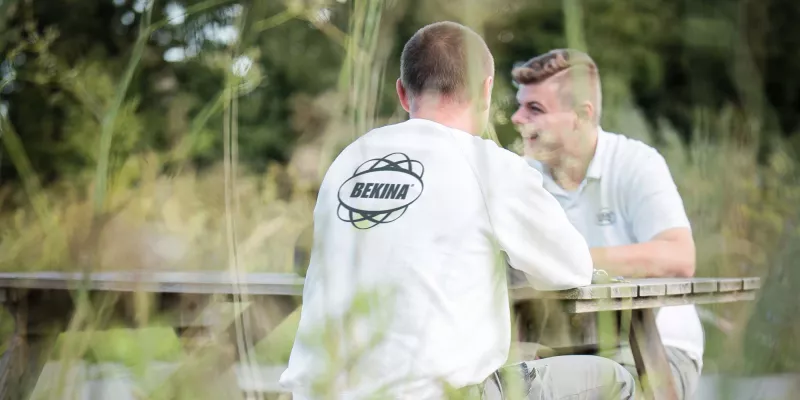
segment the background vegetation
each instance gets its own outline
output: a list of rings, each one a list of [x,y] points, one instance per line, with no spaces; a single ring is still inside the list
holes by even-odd
[[[666,157],[686,203],[695,230],[699,276],[763,276],[765,289],[756,303],[704,307],[708,349],[705,372],[765,373],[799,371],[798,322],[792,315],[800,274],[793,264],[800,254],[798,159],[800,144],[800,24],[800,3],[790,0],[627,1],[399,0],[275,0],[265,1],[185,0],[0,0],[0,270],[242,269],[289,272],[306,263],[315,190],[337,151],[372,127],[406,118],[393,93],[402,43],[423,24],[445,19],[463,22],[483,34],[495,56],[498,70],[493,120],[499,143],[515,150],[517,134],[508,120],[515,105],[508,74],[513,63],[556,47],[571,46],[587,50],[600,65],[604,93],[603,128],[637,138],[657,147]],[[8,317],[1,318],[0,329],[8,329]]]

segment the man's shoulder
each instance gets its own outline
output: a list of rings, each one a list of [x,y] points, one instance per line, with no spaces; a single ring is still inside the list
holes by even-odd
[[[505,174],[507,179],[512,179],[518,177],[514,174],[522,170],[535,172],[539,171],[531,163],[531,161],[523,156],[518,154],[511,150],[501,146],[492,140],[475,137],[469,139],[473,147],[478,150],[478,154],[487,158],[487,160],[475,160],[483,164],[488,163],[495,166],[495,171]]]
[[[371,147],[375,147],[376,141],[384,143],[398,139],[397,134],[402,133],[409,133],[420,129],[417,127],[409,126],[408,120],[379,126],[370,129],[345,146],[338,154],[335,161],[341,159],[346,159],[353,156],[354,151],[363,154],[369,152]]]
[[[420,157],[429,157],[432,153],[441,159],[442,151],[448,151],[454,147],[446,142],[450,136],[446,127],[420,120],[411,119],[403,121],[384,125],[372,128],[342,148],[329,165],[325,178],[338,179],[340,174],[351,174],[353,170],[365,163],[374,162],[378,165],[398,163],[402,161],[416,160]]]
[[[635,173],[642,170],[651,163],[660,163],[664,162],[664,158],[656,148],[638,139],[612,132],[604,131],[600,133],[604,135],[609,145],[610,154],[609,159],[613,170],[620,172]]]
[[[545,173],[545,167],[543,163],[535,159],[528,156],[522,156],[524,162],[530,167],[541,173]]]
[[[672,187],[676,184],[666,160],[658,149],[640,140],[623,135],[605,132],[608,136],[611,150],[607,156],[606,171],[612,178],[607,181],[627,195],[633,195],[637,196],[645,191],[658,187]]]

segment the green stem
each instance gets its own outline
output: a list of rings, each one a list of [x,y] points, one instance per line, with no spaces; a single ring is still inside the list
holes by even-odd
[[[563,4],[563,8],[565,23],[566,36],[568,47],[583,51],[588,51],[583,29],[583,9],[581,0],[564,0]]]
[[[42,195],[40,183],[25,152],[22,142],[10,122],[5,116],[0,115],[0,137],[12,163],[16,169],[22,181],[24,187],[33,205],[35,214],[36,213],[46,232],[53,227],[48,226],[48,206],[46,198]]]
[[[298,15],[294,12],[289,10],[285,10],[285,11],[263,20],[259,21],[254,24],[252,29],[252,33],[259,33],[264,31],[278,26],[296,17]]]
[[[235,3],[235,0],[207,0],[209,1],[202,2],[186,8],[183,17],[199,12],[205,11],[225,4]],[[152,24],[147,27],[146,35],[147,37],[157,30],[173,22],[173,19],[165,18]]]
[[[135,44],[124,74],[118,87],[111,105],[102,120],[101,127],[100,147],[95,179],[95,187],[94,206],[95,214],[101,213],[104,208],[107,180],[109,157],[113,136],[114,124],[118,113],[126,96],[127,90],[141,58],[150,33],[149,27],[155,0],[146,7],[139,26],[139,35]]]

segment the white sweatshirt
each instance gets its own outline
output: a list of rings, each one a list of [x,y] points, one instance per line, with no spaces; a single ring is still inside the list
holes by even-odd
[[[481,382],[506,362],[511,338],[510,317],[505,263],[525,273],[533,287],[540,290],[561,290],[591,283],[592,263],[586,242],[570,222],[558,202],[542,186],[543,177],[519,156],[491,142],[428,120],[413,119],[370,131],[343,150],[330,167],[321,186],[314,213],[314,243],[304,289],[300,325],[287,369],[281,377],[281,384],[293,391],[295,399],[316,399],[321,393],[335,393],[337,399],[361,399],[381,394],[387,398],[418,399],[442,398],[445,384],[457,388]]]

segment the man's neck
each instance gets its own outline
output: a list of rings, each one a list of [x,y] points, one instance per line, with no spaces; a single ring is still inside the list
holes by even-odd
[[[585,147],[578,148],[574,153],[565,153],[554,162],[551,162],[547,167],[555,183],[567,191],[572,191],[578,188],[585,178],[590,164],[595,155],[598,138],[598,128],[594,126],[593,130],[586,133],[587,138],[589,141]]]
[[[429,120],[451,128],[459,130],[475,135],[480,135],[480,130],[475,122],[475,115],[469,107],[463,105],[448,103],[450,104],[439,104],[432,105],[416,104],[409,115],[412,118]]]

